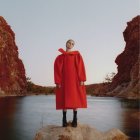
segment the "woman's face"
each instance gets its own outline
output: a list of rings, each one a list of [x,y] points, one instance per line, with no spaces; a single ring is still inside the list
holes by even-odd
[[[66,48],[71,49],[74,47],[74,41],[70,40],[66,43]]]

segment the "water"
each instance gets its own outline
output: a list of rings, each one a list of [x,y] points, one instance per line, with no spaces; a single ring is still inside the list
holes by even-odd
[[[62,111],[55,109],[55,95],[41,95],[39,96],[14,97],[4,97],[0,98],[0,140],[32,140],[34,137],[37,130],[42,127],[48,125],[52,124],[61,125],[62,123]],[[97,97],[87,96],[88,102],[88,109],[78,109],[78,120],[79,122],[88,124],[96,128],[101,131],[106,131],[112,128],[118,128],[126,134],[130,136],[138,139],[139,131],[139,120],[137,116],[138,110],[139,112],[138,105],[138,101],[124,100],[115,98],[107,97]],[[68,110],[67,115],[67,120],[72,120],[73,114],[72,110]]]

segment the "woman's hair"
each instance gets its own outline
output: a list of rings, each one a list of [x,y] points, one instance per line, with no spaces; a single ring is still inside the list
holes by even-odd
[[[75,45],[75,41],[71,39],[69,39],[68,41],[67,39],[66,46],[69,41],[73,41]]]

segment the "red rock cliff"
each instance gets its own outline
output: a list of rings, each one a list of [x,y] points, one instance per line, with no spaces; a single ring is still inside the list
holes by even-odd
[[[19,59],[18,53],[18,49],[15,43],[15,35],[13,31],[12,31],[10,27],[7,23],[4,18],[0,16],[0,95],[3,94],[7,95],[14,94],[18,94],[24,92],[26,88],[26,81],[24,65],[23,66],[22,60]]]
[[[111,86],[111,89],[113,89],[115,94],[117,93],[119,97],[120,96],[125,96],[132,97],[130,96],[138,97],[139,91],[140,81],[139,83],[140,77],[140,73],[139,69],[140,63],[140,26],[140,16],[138,16],[134,18],[133,17],[132,21],[128,22],[125,30],[123,33],[124,39],[126,43],[126,45],[124,51],[119,55],[117,57],[115,61],[115,63],[119,66],[117,67],[118,71],[118,72],[113,79]]]

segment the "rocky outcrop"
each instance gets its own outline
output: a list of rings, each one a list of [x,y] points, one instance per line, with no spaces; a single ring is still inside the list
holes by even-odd
[[[90,125],[83,124],[79,124],[78,122],[78,126],[76,128],[70,127],[72,126],[64,127],[52,125],[49,125],[40,129],[36,134],[34,140],[128,140],[128,137],[123,133],[119,130],[114,128],[106,132],[101,132],[96,129],[89,126]]]
[[[140,16],[138,16],[134,18],[133,17],[132,21],[128,22],[125,30],[123,33],[124,39],[126,43],[126,45],[124,51],[119,55],[117,57],[115,61],[115,63],[119,66],[117,67],[118,71],[118,72],[113,79],[113,80],[110,87],[112,91],[109,93],[108,94],[112,95],[116,95],[120,97],[135,98],[140,98],[140,93],[139,95],[140,89],[139,91],[140,83],[140,72],[139,68],[140,64],[140,26]]]
[[[107,96],[107,94],[106,94],[109,90],[110,83],[109,82],[106,82],[102,83],[98,83],[94,84],[86,85],[86,93],[93,96]],[[109,96],[111,96],[110,94]]]
[[[0,16],[0,95],[7,95],[18,94],[24,92],[26,88],[26,82],[25,71],[24,66],[21,59],[19,59],[18,53],[18,49],[15,43],[15,35],[11,28],[7,23],[4,18]]]

